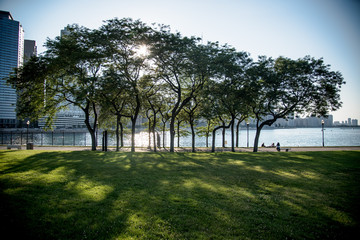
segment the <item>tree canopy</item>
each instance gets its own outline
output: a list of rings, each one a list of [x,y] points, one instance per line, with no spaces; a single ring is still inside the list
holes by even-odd
[[[329,65],[325,64],[323,59],[316,59],[309,56],[295,60],[284,57],[272,58],[261,56],[254,62],[246,52],[240,52],[230,46],[212,42],[203,44],[200,38],[183,36],[179,33],[174,33],[165,25],[149,26],[138,20],[116,18],[107,21],[98,29],[90,29],[76,25],[68,25],[68,35],[47,40],[46,45],[47,51],[41,56],[32,58],[21,67],[15,70],[7,81],[18,91],[17,115],[20,119],[28,118],[35,120],[45,117],[47,126],[51,127],[57,111],[73,104],[85,112],[85,123],[92,138],[92,150],[96,150],[95,132],[99,125],[110,127],[116,124],[116,137],[122,132],[124,119],[129,119],[132,125],[132,151],[135,151],[135,124],[140,114],[147,116],[153,137],[154,151],[156,148],[155,129],[165,132],[167,122],[170,130],[170,151],[174,151],[176,121],[187,121],[191,128],[193,147],[195,152],[195,125],[201,120],[208,124],[205,131],[207,138],[212,130],[214,150],[216,130],[230,128],[232,133],[232,148],[234,152],[234,124],[249,118],[255,119],[257,129],[254,146],[256,152],[261,129],[265,126],[271,126],[277,119],[290,117],[296,114],[306,114],[314,116],[323,116],[342,107],[339,92],[345,82],[340,72],[332,71]],[[117,151],[120,145],[117,137]]]

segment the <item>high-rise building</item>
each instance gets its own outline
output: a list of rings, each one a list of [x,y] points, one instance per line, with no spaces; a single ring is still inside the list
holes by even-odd
[[[25,39],[24,42],[24,64],[33,56],[37,56],[37,50],[36,41],[34,40],[29,40]],[[16,127],[18,127],[22,128],[27,127],[27,121],[30,119],[26,118],[24,119],[17,119],[16,123],[17,121]],[[37,127],[37,121],[33,122],[30,122],[30,127]]]
[[[0,127],[5,127],[7,128],[16,126],[16,105],[17,97],[16,90],[12,88],[6,83],[6,79],[13,70],[23,64],[24,48],[24,31],[19,21],[14,20],[10,12],[0,11]]]
[[[24,61],[26,61],[32,57],[33,56],[37,56],[37,50],[36,41],[34,40],[29,40],[25,39],[24,42]]]
[[[358,126],[358,120],[356,119],[352,119],[352,121],[351,125],[354,126]]]

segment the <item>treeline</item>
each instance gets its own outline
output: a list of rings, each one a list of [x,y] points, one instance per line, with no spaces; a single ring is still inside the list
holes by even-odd
[[[202,43],[201,39],[196,37],[185,37],[178,33],[173,33],[168,26],[160,25],[149,26],[140,21],[125,18],[108,20],[98,29],[90,29],[76,25],[69,25],[65,36],[47,40],[45,45],[47,49],[43,55],[31,59],[22,67],[15,70],[7,81],[18,91],[17,115],[20,119],[29,118],[33,121],[46,116],[48,127],[52,125],[56,112],[70,104],[77,106],[85,112],[85,123],[92,139],[92,150],[96,150],[95,137],[96,128],[100,125],[104,128],[116,125],[117,151],[120,147],[124,121],[131,121],[131,149],[135,152],[135,125],[140,113],[147,118],[149,129],[155,133],[156,129],[165,132],[165,125],[170,125],[170,151],[174,152],[175,130],[184,121],[190,125],[192,137],[192,147],[195,152],[195,139],[196,127],[200,118],[208,123],[201,130],[206,137],[212,136],[212,150],[215,150],[215,130],[230,128],[232,133],[232,151],[235,145],[234,130],[239,127],[235,125],[249,118],[255,119],[257,128],[253,151],[257,151],[261,129],[266,125],[271,126],[278,118],[286,118],[293,113],[322,116],[341,107],[339,94],[341,85],[345,83],[341,74],[330,70],[330,66],[325,64],[322,59],[315,59],[308,56],[297,60],[281,57],[276,59],[260,56],[256,62],[245,52],[240,52],[228,45],[221,45],[217,42]],[[154,138],[154,148],[156,152],[156,142]]]

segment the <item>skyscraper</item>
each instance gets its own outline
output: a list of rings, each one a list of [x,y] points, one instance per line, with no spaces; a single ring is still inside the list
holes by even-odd
[[[24,31],[20,23],[14,20],[10,12],[0,11],[0,127],[16,127],[16,111],[15,113],[17,99],[16,90],[12,88],[6,83],[6,79],[13,70],[13,69],[22,65],[23,64],[24,46]]]
[[[24,60],[25,62],[33,56],[37,56],[37,50],[36,41],[34,40],[29,40],[25,39],[24,42]]]

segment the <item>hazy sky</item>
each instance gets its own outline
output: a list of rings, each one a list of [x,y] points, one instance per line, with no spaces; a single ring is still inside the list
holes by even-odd
[[[347,83],[342,89],[341,98],[343,102],[343,108],[333,113],[335,120],[345,120],[349,117],[360,119],[360,1],[354,0],[188,0],[70,0],[0,0],[0,10],[10,11],[15,20],[20,21],[25,31],[25,39],[37,40],[38,52],[45,51],[43,45],[47,37],[52,39],[60,34],[60,30],[68,24],[77,23],[89,28],[97,28],[101,26],[103,20],[128,17],[139,19],[149,24],[158,23],[169,25],[173,31],[178,31],[187,36],[195,36],[202,37],[205,41],[218,41],[223,44],[227,43],[241,51],[249,52],[253,58],[262,55],[274,57],[283,56],[295,59],[308,55],[318,58],[323,57],[325,62],[331,65],[331,69],[342,73]]]

